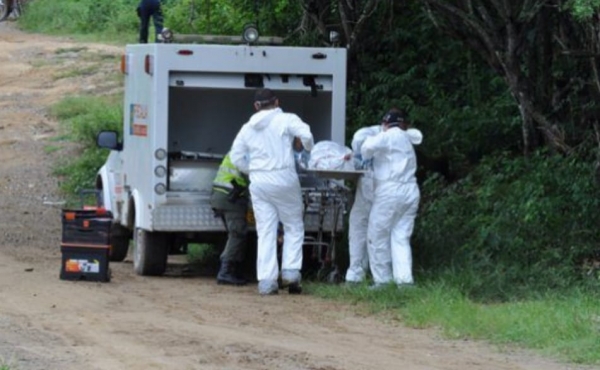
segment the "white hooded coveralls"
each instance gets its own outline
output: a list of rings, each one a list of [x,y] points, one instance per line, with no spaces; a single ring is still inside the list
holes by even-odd
[[[368,267],[367,240],[367,234],[368,220],[373,200],[373,175],[371,165],[367,168],[364,168],[367,172],[358,179],[356,188],[355,197],[349,217],[349,266],[345,278],[346,281],[355,283],[364,281]],[[354,133],[351,145],[354,156],[359,156],[361,152],[361,148],[365,140],[369,137],[374,136],[381,132],[381,124],[362,128]],[[362,160],[362,156],[356,162],[360,163]]]
[[[416,129],[404,131],[397,127],[393,127],[375,136],[367,139],[360,150],[364,160],[373,159],[375,191],[373,203],[369,217],[367,239],[370,268],[375,284],[385,284],[393,281],[397,284],[413,284],[412,267],[412,255],[410,241],[419,204],[420,194],[416,179],[417,162],[413,144],[419,144],[422,140],[422,134]]]
[[[249,174],[250,184],[249,188],[252,201],[258,239],[257,262],[257,275],[260,293],[269,293],[278,289],[279,268],[277,258],[277,232],[278,222],[282,222],[285,235],[282,254],[282,278],[286,283],[300,282],[300,270],[302,266],[302,248],[304,237],[303,208],[300,184],[296,170],[292,145],[294,137],[298,137],[307,151],[312,149],[314,142],[309,126],[295,114],[285,113],[279,108],[258,111],[243,126],[233,142],[230,155],[233,164],[242,171]]]

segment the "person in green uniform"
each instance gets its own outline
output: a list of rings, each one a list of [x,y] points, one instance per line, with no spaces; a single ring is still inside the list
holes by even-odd
[[[217,277],[218,284],[237,285],[245,285],[248,281],[243,277],[242,266],[246,252],[247,216],[249,196],[248,188],[249,182],[248,178],[243,174],[232,164],[228,153],[224,158],[213,181],[211,200],[211,205],[215,212],[223,218],[228,234],[226,245],[220,257],[220,267]]]

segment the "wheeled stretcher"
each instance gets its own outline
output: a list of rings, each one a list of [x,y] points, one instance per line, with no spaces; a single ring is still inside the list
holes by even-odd
[[[334,283],[341,281],[341,275],[336,258],[336,244],[344,231],[344,215],[350,210],[352,199],[352,194],[350,189],[343,181],[356,181],[365,171],[319,170],[307,170],[300,175],[304,209],[303,217],[305,228],[304,248],[310,248],[312,259],[318,262],[319,266],[317,274],[317,279]]]

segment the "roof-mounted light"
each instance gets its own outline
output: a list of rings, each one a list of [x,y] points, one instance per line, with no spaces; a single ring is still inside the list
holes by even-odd
[[[259,33],[258,29],[255,24],[250,23],[245,25],[244,28],[242,36],[243,40],[247,43],[251,44],[257,42],[257,41],[259,37]]]
[[[159,39],[164,43],[172,43],[174,39],[174,35],[172,31],[170,29],[166,28],[165,27],[159,35]]]

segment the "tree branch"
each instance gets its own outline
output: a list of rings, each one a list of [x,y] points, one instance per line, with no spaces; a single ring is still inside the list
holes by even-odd
[[[342,28],[344,32],[347,45],[347,47],[349,47],[350,41],[352,35],[352,31],[350,28],[350,23],[346,10],[347,3],[350,1],[346,1],[346,6],[343,1],[339,1],[339,7],[338,5],[341,22]]]
[[[310,4],[307,4],[306,0],[304,0],[301,5],[305,12],[315,25],[320,33],[323,35],[327,35],[327,29],[322,19],[322,15],[320,14],[319,13],[319,9],[314,10],[314,7],[311,7]]]
[[[348,48],[350,49],[354,42],[356,40],[366,21],[375,11],[377,7],[379,0],[369,0],[364,6],[362,12],[355,25],[348,41]]]
[[[477,22],[470,16],[461,9],[449,4],[444,0],[423,0],[427,3],[442,10],[443,11],[451,15],[460,19],[469,27],[476,32],[483,42],[485,46],[489,52],[494,54],[501,48],[494,41],[482,25]]]

